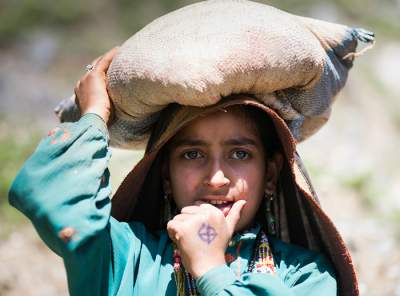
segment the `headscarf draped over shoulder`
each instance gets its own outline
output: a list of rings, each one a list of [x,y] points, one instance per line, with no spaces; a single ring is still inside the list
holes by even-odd
[[[143,158],[126,177],[118,189],[112,200],[112,215],[119,221],[139,221],[155,233],[162,228],[163,194],[161,169],[162,157],[162,149],[169,140],[181,129],[197,117],[203,115],[236,105],[252,106],[265,112],[265,116],[270,118],[276,131],[285,160],[278,184],[277,196],[274,200],[273,210],[277,223],[277,237],[285,242],[299,245],[309,249],[322,252],[330,259],[336,269],[340,295],[358,295],[358,286],[355,272],[349,252],[340,234],[330,219],[322,209],[307,173],[296,150],[296,141],[284,120],[273,110],[251,97],[243,95],[233,95],[209,107],[192,107],[175,105],[168,109],[168,118],[159,122],[156,129],[154,129]]]

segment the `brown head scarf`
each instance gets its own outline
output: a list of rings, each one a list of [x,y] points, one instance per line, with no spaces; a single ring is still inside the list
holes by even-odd
[[[210,107],[184,107],[175,104],[168,107],[159,120],[151,135],[143,158],[127,176],[112,199],[112,216],[121,221],[141,221],[150,231],[156,231],[160,229],[162,224],[163,194],[160,164],[162,160],[162,147],[182,128],[199,115],[213,112],[219,109],[242,104],[256,107],[264,111],[266,116],[271,119],[281,143],[285,161],[280,176],[278,194],[274,204],[274,213],[277,220],[277,237],[285,242],[299,245],[308,249],[322,252],[331,260],[336,270],[339,295],[359,295],[356,276],[351,258],[342,238],[333,223],[321,208],[317,197],[299,156],[296,151],[296,142],[283,119],[274,111],[251,97],[243,95],[234,95]]]

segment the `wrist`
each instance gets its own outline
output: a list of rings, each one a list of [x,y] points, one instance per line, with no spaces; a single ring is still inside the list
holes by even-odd
[[[202,257],[199,261],[198,264],[194,264],[189,272],[190,272],[194,279],[196,279],[200,277],[212,269],[221,266],[226,265],[225,259],[224,255],[220,256],[213,256],[213,258],[209,258],[208,260],[204,260]]]
[[[83,111],[81,116],[86,115],[84,114],[92,113],[97,115],[102,118],[106,125],[108,124],[109,116],[110,116],[109,112],[102,110],[97,109],[99,108],[89,108]]]
[[[196,283],[198,290],[201,295],[218,295],[223,290],[234,283],[237,279],[233,271],[226,265],[219,266],[209,271],[200,277],[196,279]]]

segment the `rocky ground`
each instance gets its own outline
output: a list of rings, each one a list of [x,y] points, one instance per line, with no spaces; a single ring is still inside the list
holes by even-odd
[[[398,72],[400,62],[398,54],[400,47],[400,43],[387,43],[361,58],[352,74],[345,92],[339,97],[330,121],[317,135],[299,146],[300,153],[304,159],[324,208],[329,214],[339,229],[350,248],[359,277],[362,295],[400,295],[400,243],[396,238],[400,232],[398,223],[400,208],[400,172],[398,168],[400,161],[398,153],[400,121],[400,82]],[[0,295],[67,295],[66,281],[62,260],[52,253],[45,247],[29,224],[16,228],[5,238],[0,239]],[[22,59],[11,59],[12,53],[0,56],[0,93],[4,99],[0,103],[0,108],[10,114],[17,113],[16,103],[22,105],[24,112],[31,112],[47,108],[46,114],[50,114],[56,92],[60,98],[68,95],[67,86],[58,80],[52,80],[51,73],[40,77],[35,74],[41,71],[40,65],[47,68],[49,61],[33,56]],[[131,153],[115,150],[111,166],[114,189],[138,157],[138,153]],[[43,40],[31,46],[42,46],[38,51],[48,50],[50,57],[56,46],[50,41]],[[56,120],[47,118],[42,124],[49,128]],[[32,87],[21,88],[17,82],[23,80]],[[57,88],[45,87],[52,82]],[[29,103],[25,98],[34,98]]]

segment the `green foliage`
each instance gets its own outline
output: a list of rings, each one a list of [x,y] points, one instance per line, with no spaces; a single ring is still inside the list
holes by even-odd
[[[60,0],[56,1],[46,0],[3,0],[0,4],[0,44],[17,38],[31,30],[40,27],[48,26],[49,27],[65,27],[76,23],[84,19],[84,17],[90,14],[90,1],[78,1]]]
[[[70,30],[76,33],[76,29],[86,27],[101,22],[111,23],[118,32],[125,32],[129,36],[156,18],[168,12],[198,1],[190,0],[161,0],[157,1],[135,0],[117,0],[113,1],[99,0],[74,1],[66,0],[1,0],[0,5],[0,45],[16,40],[22,35],[27,34],[32,30],[39,28],[49,28],[64,31]],[[274,6],[292,13],[303,15],[309,15],[317,8],[328,13],[333,8],[334,17],[339,16],[341,22],[357,26],[363,26],[378,32],[378,36],[398,36],[400,24],[397,20],[399,16],[398,11],[398,4],[393,0],[376,1],[372,0],[339,0],[327,1],[305,0],[301,1],[283,0],[259,0],[257,1]]]

